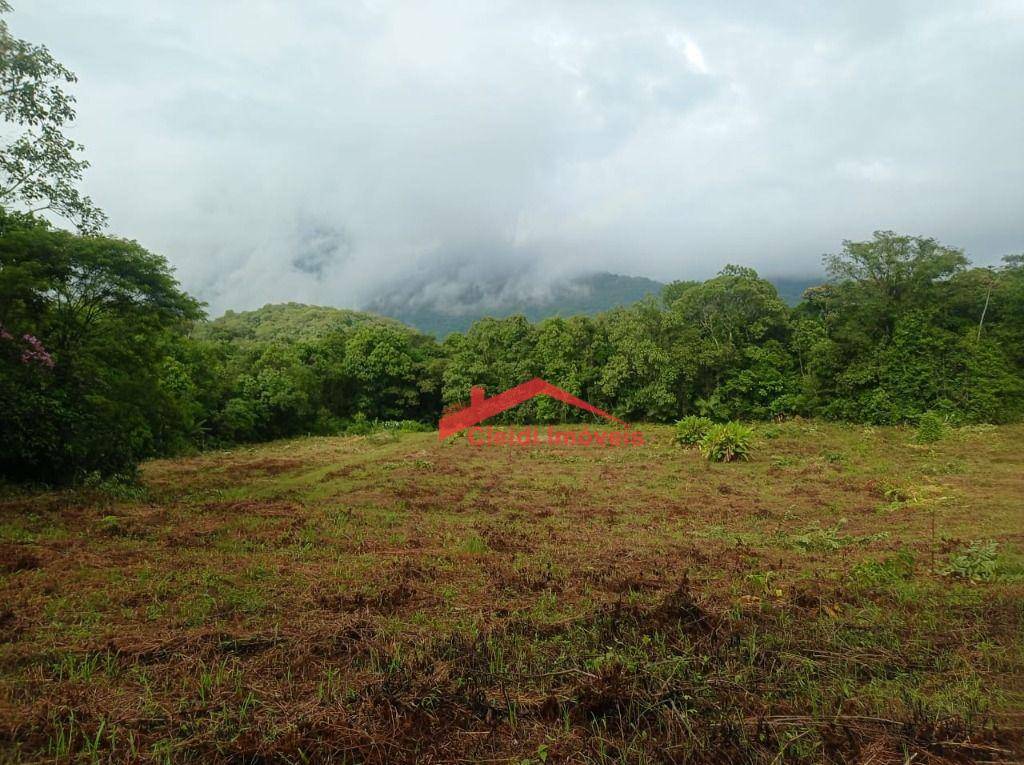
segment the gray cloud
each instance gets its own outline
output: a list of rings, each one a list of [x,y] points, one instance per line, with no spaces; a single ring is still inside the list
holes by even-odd
[[[211,303],[212,312],[288,299],[348,306],[362,304],[386,286],[414,278],[437,285],[416,295],[461,296],[469,284],[508,274],[523,288],[578,271],[604,269],[662,279],[706,277],[728,262],[747,263],[772,276],[818,269],[822,253],[881,228],[933,235],[986,263],[1024,247],[1024,87],[1024,2],[739,3],[582,3],[192,2],[21,0],[8,20],[16,34],[46,44],[79,75],[76,133],[92,163],[85,190],[110,213],[112,231],[137,239],[171,259],[186,287]]]
[[[331,225],[312,223],[302,227],[298,248],[291,262],[293,268],[320,281],[343,266],[351,251],[351,246],[345,231]]]

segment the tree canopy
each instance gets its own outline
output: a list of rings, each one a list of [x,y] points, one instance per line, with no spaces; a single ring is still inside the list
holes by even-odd
[[[533,323],[522,316],[480,320],[441,343],[396,321],[362,312],[295,304],[275,305],[205,321],[201,305],[181,290],[165,260],[128,240],[59,231],[29,214],[6,212],[0,215],[0,392],[9,404],[0,415],[4,437],[0,472],[9,477],[57,482],[89,474],[129,470],[140,458],[190,449],[311,433],[361,432],[375,423],[412,420],[432,427],[444,408],[463,405],[476,384],[495,394],[537,375],[628,421],[672,421],[692,413],[719,419],[766,419],[800,415],[882,424],[914,421],[929,412],[960,422],[1003,422],[1024,417],[1024,257],[1008,256],[999,268],[972,268],[961,252],[927,239],[880,232],[868,242],[845,242],[840,252],[825,257],[833,279],[806,292],[804,302],[790,309],[771,285],[751,269],[729,265],[709,281],[668,284],[661,296],[592,316],[556,317]],[[503,421],[558,422],[588,417],[574,408],[540,397],[500,416]]]
[[[0,146],[0,206],[20,207],[32,212],[50,211],[68,220],[84,232],[99,231],[107,219],[89,197],[81,194],[76,187],[89,163],[79,157],[83,146],[65,135],[64,130],[75,119],[74,98],[64,88],[76,81],[75,74],[54,58],[46,47],[30,43],[14,36],[0,15],[0,119],[15,129],[14,135]],[[4,0],[0,0],[0,14],[10,11],[12,7]]]

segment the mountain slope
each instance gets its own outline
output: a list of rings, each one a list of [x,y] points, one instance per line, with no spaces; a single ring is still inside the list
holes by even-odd
[[[597,273],[573,278],[555,284],[542,296],[517,296],[510,294],[504,282],[471,285],[455,296],[447,296],[445,302],[425,299],[423,285],[397,289],[372,301],[367,307],[370,311],[393,317],[422,331],[442,338],[453,332],[464,332],[475,321],[486,316],[500,318],[520,313],[532,322],[553,316],[592,315],[620,305],[629,305],[643,299],[647,294],[657,296],[664,284],[651,279],[606,273]]]
[[[221,317],[198,325],[195,331],[196,336],[203,339],[229,341],[234,343],[281,341],[298,341],[311,340],[333,331],[342,330],[366,323],[381,323],[399,327],[403,326],[398,320],[368,312],[320,306],[291,303],[268,304],[259,309],[240,312],[228,311]]]
[[[454,295],[446,294],[444,301],[427,297],[430,285],[415,285],[396,288],[370,302],[367,308],[373,312],[392,317],[421,331],[442,338],[453,332],[464,332],[475,321],[486,316],[500,318],[521,313],[532,322],[553,316],[592,315],[617,307],[633,304],[648,295],[659,296],[664,283],[651,279],[607,273],[597,273],[577,277],[554,284],[545,295],[517,297],[509,294],[506,283],[501,281],[467,286]],[[798,303],[804,290],[823,281],[821,277],[768,279],[775,285],[784,301],[791,305]]]

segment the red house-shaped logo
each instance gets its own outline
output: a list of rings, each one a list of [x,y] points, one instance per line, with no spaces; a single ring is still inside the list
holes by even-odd
[[[439,439],[443,439],[462,430],[469,428],[487,419],[539,395],[545,395],[597,415],[609,421],[625,425],[623,421],[540,378],[535,378],[486,399],[483,387],[475,386],[471,389],[470,406],[445,414],[439,421]]]

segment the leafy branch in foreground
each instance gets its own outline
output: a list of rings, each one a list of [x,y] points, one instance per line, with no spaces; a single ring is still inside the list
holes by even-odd
[[[107,219],[88,196],[81,195],[76,186],[89,164],[78,157],[84,146],[64,135],[63,129],[75,119],[74,100],[62,87],[77,81],[75,74],[54,58],[47,48],[13,37],[5,20],[0,19],[0,118],[20,131],[14,138],[0,146],[0,206],[21,206],[32,212],[49,211],[71,221],[84,233],[100,231]],[[0,13],[10,12],[10,4],[0,0]]]

